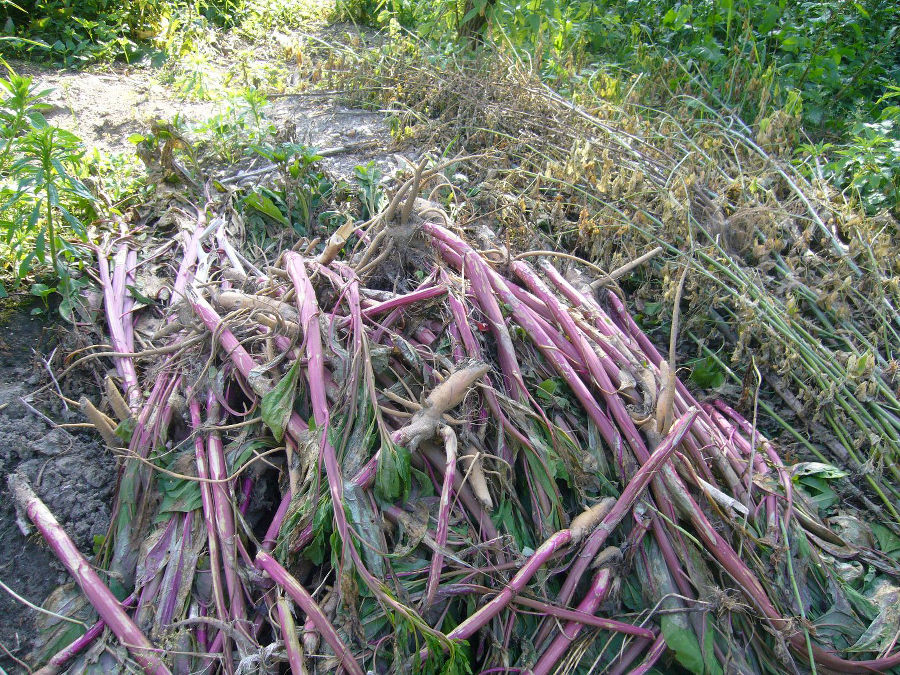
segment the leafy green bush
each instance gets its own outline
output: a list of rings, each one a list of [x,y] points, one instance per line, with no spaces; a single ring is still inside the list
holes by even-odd
[[[875,122],[857,121],[852,128],[852,141],[836,149],[832,160],[826,164],[827,177],[831,178],[841,187],[853,190],[866,211],[871,214],[883,209],[894,209],[896,214],[900,216],[900,105],[889,105],[882,110]],[[900,87],[895,86],[881,101],[900,96]]]
[[[8,78],[0,78],[5,94],[0,102],[0,136],[4,145],[0,158],[0,230],[3,234],[0,253],[5,273],[17,284],[32,276],[37,266],[48,266],[54,285],[38,284],[35,292],[43,297],[56,290],[64,297],[63,313],[68,310],[79,284],[71,273],[81,265],[81,251],[69,243],[70,237],[87,240],[87,233],[82,221],[83,217],[94,215],[94,198],[79,177],[85,170],[81,141],[69,132],[49,124],[40,112],[48,107],[42,101],[48,92],[36,90],[31,77],[18,75],[10,70]]]
[[[826,172],[840,187],[855,190],[868,211],[898,206],[896,165],[897,117],[894,106],[882,109],[883,97],[900,79],[900,3],[878,0],[803,2],[756,0],[663,0],[652,4],[623,0],[440,0],[430,4],[413,0],[340,0],[338,14],[381,26],[395,20],[442,44],[476,32],[466,27],[486,20],[496,48],[514,51],[518,58],[561,90],[576,91],[585,84],[599,95],[616,100],[626,96],[654,109],[666,110],[678,96],[696,97],[713,109],[733,111],[765,133],[777,116],[795,118],[793,128],[765,148],[778,154],[791,154],[800,125],[825,151]]]
[[[7,35],[26,38],[30,41],[8,41],[1,44],[6,54],[53,61],[66,67],[78,67],[94,61],[120,59],[130,62],[158,52],[151,38],[157,38],[169,28],[184,22],[175,17],[199,17],[221,27],[232,25],[241,12],[242,0],[136,0],[132,2],[118,2],[114,0],[25,0],[14,3],[9,0],[0,0],[5,16],[4,29]]]

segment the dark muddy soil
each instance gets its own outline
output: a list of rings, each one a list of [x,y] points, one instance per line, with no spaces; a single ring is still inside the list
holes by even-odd
[[[0,477],[0,580],[18,594],[39,606],[57,585],[71,581],[65,570],[33,529],[26,538],[16,523],[16,515],[6,484],[6,476],[14,471],[24,473],[81,550],[91,556],[95,535],[105,535],[109,521],[115,474],[115,460],[90,431],[55,428],[24,404],[21,399],[57,423],[80,422],[80,415],[75,410],[67,410],[53,388],[31,395],[51,380],[42,360],[48,357],[59,342],[60,327],[45,319],[31,316],[29,305],[17,305],[9,298],[0,302]],[[36,636],[34,621],[36,613],[0,589],[0,644],[16,658],[27,662]],[[87,383],[75,376],[60,383],[65,395],[77,399]],[[0,667],[10,673],[27,672],[6,653],[0,653]]]

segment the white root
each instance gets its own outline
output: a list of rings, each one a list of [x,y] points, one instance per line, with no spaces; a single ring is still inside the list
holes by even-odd
[[[489,371],[489,366],[483,363],[477,362],[463,367],[455,371],[436,387],[426,399],[421,409],[415,413],[409,424],[396,431],[392,436],[392,441],[414,451],[422,441],[432,438],[437,434],[444,413],[462,402],[471,387]]]

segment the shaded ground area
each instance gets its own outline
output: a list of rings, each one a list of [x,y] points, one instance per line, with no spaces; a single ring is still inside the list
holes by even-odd
[[[95,535],[105,535],[109,520],[116,461],[96,439],[93,433],[52,427],[27,405],[58,421],[79,421],[75,412],[67,412],[59,397],[47,390],[31,397],[32,392],[51,380],[42,362],[57,344],[58,327],[30,315],[28,306],[15,306],[9,298],[0,305],[0,465],[0,565],[0,581],[22,596],[39,606],[54,587],[70,580],[65,570],[39,537],[21,535],[4,477],[13,472],[24,472],[82,551],[90,556]],[[5,592],[0,592],[0,643],[17,658],[26,659],[35,635],[34,621],[36,614]],[[69,377],[62,385],[67,396],[78,396],[85,383]],[[21,668],[6,654],[1,654],[0,666],[10,672],[20,672]]]

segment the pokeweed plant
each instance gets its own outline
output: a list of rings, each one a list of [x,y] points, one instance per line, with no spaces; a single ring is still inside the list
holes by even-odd
[[[20,284],[32,275],[36,262],[52,268],[52,284],[35,284],[33,291],[43,299],[55,291],[64,298],[59,311],[69,318],[78,289],[85,283],[72,277],[72,270],[80,264],[80,251],[67,241],[70,234],[83,241],[87,241],[87,231],[78,215],[93,214],[95,199],[78,176],[83,164],[83,150],[80,139],[72,133],[49,124],[41,113],[47,106],[43,101],[48,92],[36,90],[30,77],[20,76],[10,70],[10,77],[0,81],[9,94],[2,102],[2,127],[0,133],[3,143],[0,165],[0,224],[3,232],[5,266],[12,271],[15,283]]]

